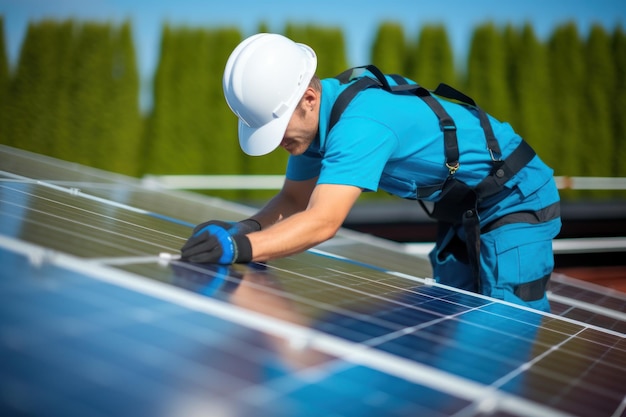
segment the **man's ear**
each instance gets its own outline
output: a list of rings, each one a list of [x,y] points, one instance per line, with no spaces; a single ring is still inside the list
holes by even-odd
[[[319,94],[316,90],[311,87],[308,87],[303,96],[303,101],[302,99],[303,107],[308,111],[312,111],[317,106],[319,98]]]

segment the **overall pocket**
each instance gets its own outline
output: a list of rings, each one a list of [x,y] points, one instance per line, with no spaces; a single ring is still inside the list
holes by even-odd
[[[543,279],[551,274],[554,266],[554,258],[552,248],[552,240],[560,229],[560,218],[548,222],[539,224],[518,223],[506,225],[482,235],[481,253],[483,266],[483,279],[488,281],[488,295],[514,303],[532,306],[535,301],[546,304],[544,294],[527,296],[523,299],[517,296],[516,292],[520,286]],[[520,295],[525,292],[517,291]]]
[[[456,234],[453,228],[450,228],[445,236],[430,253],[429,256],[433,270],[433,274],[436,281],[442,284],[458,288],[469,291],[475,291],[476,287],[476,283],[472,274],[472,269],[468,261],[466,245]]]

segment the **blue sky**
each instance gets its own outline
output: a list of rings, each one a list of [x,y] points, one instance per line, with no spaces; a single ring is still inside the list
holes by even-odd
[[[378,24],[382,21],[393,21],[403,24],[406,35],[414,39],[423,23],[444,23],[457,58],[463,58],[469,44],[469,38],[474,27],[489,20],[499,24],[510,23],[520,25],[530,21],[539,37],[546,38],[557,25],[570,21],[575,22],[584,36],[592,24],[599,23],[611,31],[618,25],[626,26],[626,2],[622,0],[379,0],[227,0],[0,0],[0,15],[4,16],[5,39],[10,62],[15,64],[28,22],[49,18],[61,20],[71,18],[118,22],[129,19],[132,23],[140,73],[144,82],[150,79],[157,61],[161,29],[164,22],[195,27],[233,25],[240,28],[245,35],[253,34],[261,22],[267,23],[272,31],[281,32],[287,22],[298,23],[312,23],[343,28],[350,65],[368,64],[370,46]]]

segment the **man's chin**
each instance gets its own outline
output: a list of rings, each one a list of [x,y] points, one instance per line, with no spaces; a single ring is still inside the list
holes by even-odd
[[[297,147],[289,148],[284,148],[289,154],[293,156],[297,156],[301,155],[306,151],[306,147],[300,146],[295,146]]]

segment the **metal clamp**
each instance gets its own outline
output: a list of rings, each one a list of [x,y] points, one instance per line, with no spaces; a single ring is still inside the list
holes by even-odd
[[[492,161],[494,162],[498,162],[502,160],[501,157],[501,155],[496,158],[492,149],[490,148],[488,148],[489,153]]]
[[[450,175],[454,175],[456,173],[460,166],[460,164],[458,161],[453,164],[453,165],[448,163],[447,161],[444,165],[448,168]]]

